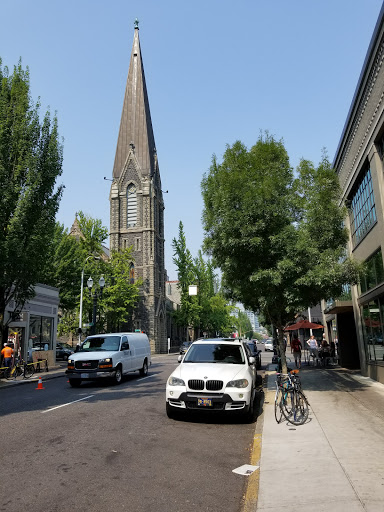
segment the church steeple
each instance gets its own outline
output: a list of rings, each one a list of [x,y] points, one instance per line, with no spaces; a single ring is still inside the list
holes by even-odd
[[[139,35],[138,20],[135,20],[135,26],[133,44],[126,86],[122,113],[113,171],[113,178],[119,178],[126,163],[129,152],[133,150],[141,170],[141,175],[151,177],[155,171],[155,142],[153,132],[144,71],[140,46]]]
[[[113,177],[110,194],[110,244],[111,250],[119,251],[131,247],[134,260],[132,264],[134,279],[140,279],[142,285],[140,289],[140,298],[126,329],[140,329],[148,334],[154,352],[167,352],[165,284],[166,274],[164,263],[164,206],[158,162],[152,126],[139,38],[138,22],[136,22],[131,56],[113,170]]]

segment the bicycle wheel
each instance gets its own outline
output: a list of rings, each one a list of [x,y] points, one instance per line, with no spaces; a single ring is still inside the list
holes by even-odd
[[[282,390],[279,388],[276,393],[274,407],[275,419],[278,424],[281,422],[283,414],[282,415],[281,403],[283,395],[282,394]]]
[[[24,369],[24,378],[31,378],[34,373],[34,365],[32,364],[25,364]]]
[[[15,367],[8,367],[4,372],[5,378],[8,380],[12,380],[16,379],[17,374],[16,369]]]
[[[294,408],[294,391],[295,390],[291,389],[289,390],[283,391],[282,401],[281,402],[281,406],[282,412],[286,420],[289,421],[292,414],[292,412]]]
[[[308,417],[309,413],[309,405],[307,399],[304,394],[300,391],[295,391],[293,399],[293,406],[291,414],[289,418],[287,418],[289,422],[295,425],[301,425],[305,423]]]

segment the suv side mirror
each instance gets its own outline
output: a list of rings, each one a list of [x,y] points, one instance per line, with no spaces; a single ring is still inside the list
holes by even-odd
[[[250,357],[249,358],[249,365],[255,364],[255,360],[256,361],[254,357],[252,356]]]
[[[179,355],[178,360],[179,363],[182,361],[183,357],[182,355]]]

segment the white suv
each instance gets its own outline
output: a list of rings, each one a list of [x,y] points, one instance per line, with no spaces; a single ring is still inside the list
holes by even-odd
[[[255,359],[248,354],[240,340],[232,340],[215,338],[196,341],[192,344],[184,357],[179,356],[180,364],[168,379],[166,387],[166,409],[168,417],[174,417],[176,413],[188,410],[228,411],[239,411],[245,415],[248,420],[252,420],[255,394],[256,378],[257,373],[255,363]]]

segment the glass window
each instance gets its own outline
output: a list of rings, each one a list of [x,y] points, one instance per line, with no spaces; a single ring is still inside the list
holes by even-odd
[[[87,338],[82,344],[79,350],[80,351],[90,352],[95,351],[118,351],[120,344],[120,336],[98,336],[100,337]]]
[[[53,324],[53,319],[49,317],[43,317],[35,315],[31,315],[30,319],[29,332],[29,339],[32,341],[31,348],[34,348],[38,350],[53,350],[52,340]]]
[[[135,280],[135,269],[133,261],[132,263],[131,261],[129,274],[130,278],[130,284],[134,284]]]
[[[192,344],[183,362],[186,363],[211,363],[234,364],[244,364],[245,361],[241,347],[224,344],[215,344],[205,343],[203,344]]]
[[[351,231],[353,246],[355,246],[361,241],[376,222],[376,217],[374,197],[372,184],[371,173],[369,167],[355,189],[350,205],[350,217]]]
[[[137,201],[136,186],[131,183],[127,189],[127,227],[135,227],[137,224]]]
[[[373,362],[384,362],[383,333],[384,303],[384,297],[370,302],[362,307],[362,318],[363,338],[366,346],[367,360]]]
[[[382,254],[381,249],[372,256],[366,260],[366,270],[365,275],[362,276],[360,284],[361,293],[364,293],[384,281],[384,272]]]

